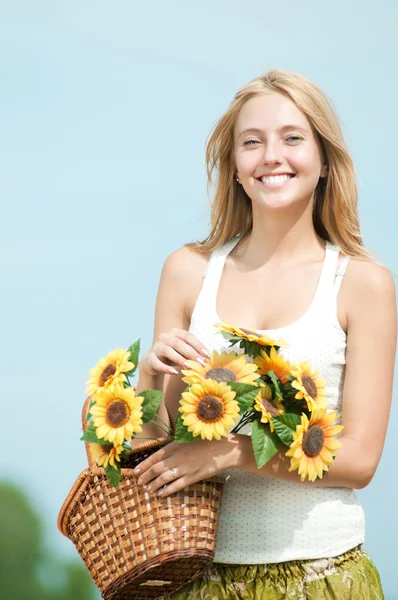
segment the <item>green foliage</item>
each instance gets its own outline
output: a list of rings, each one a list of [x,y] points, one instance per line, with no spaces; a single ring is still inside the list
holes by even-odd
[[[139,339],[131,345],[128,349],[128,350],[130,354],[129,360],[134,364],[134,368],[128,372],[125,372],[126,376],[133,376],[138,366],[139,361],[140,343],[140,339]]]
[[[293,434],[301,420],[300,416],[296,414],[291,413],[289,414],[284,414],[277,417],[271,417],[273,424],[275,428],[275,432],[283,443],[290,446],[293,440]]]
[[[76,553],[76,560],[61,560],[57,558],[53,550],[44,545],[42,524],[38,514],[32,507],[28,499],[16,486],[3,482],[0,486],[0,545],[1,549],[0,568],[1,596],[5,600],[93,600],[99,597],[99,593],[92,582],[84,565]]]
[[[282,399],[282,391],[280,382],[278,378],[273,370],[271,370],[267,372],[267,376],[270,378],[272,383],[270,385],[273,391],[274,398],[275,397],[279,399]]]
[[[174,439],[174,442],[179,443],[189,442],[196,439],[200,439],[200,437],[195,438],[191,432],[187,430],[186,426],[184,426],[182,418],[182,414],[178,411],[177,418],[176,427]]]
[[[108,480],[111,484],[113,487],[117,488],[120,482],[121,474],[120,468],[116,468],[116,469],[110,465],[109,464],[106,468],[105,466],[105,472]]]
[[[282,445],[281,441],[274,431],[272,433],[267,425],[257,420],[254,420],[252,426],[252,443],[257,467],[260,468],[266,464],[278,451]]]
[[[254,400],[256,396],[259,392],[259,387],[257,386],[241,383],[231,382],[228,384],[232,390],[236,392],[235,400],[238,402],[241,414],[245,412],[252,407]]]
[[[90,423],[83,435],[80,439],[87,442],[91,443],[106,444],[106,443],[103,438],[98,438],[96,434],[96,428],[95,428],[93,423],[91,421]]]
[[[143,397],[144,399],[142,406],[143,414],[142,419],[144,423],[151,421],[156,413],[161,403],[163,396],[163,392],[159,390],[147,390],[139,393],[138,395]]]

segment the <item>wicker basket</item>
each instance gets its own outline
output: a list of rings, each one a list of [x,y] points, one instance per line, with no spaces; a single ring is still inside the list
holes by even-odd
[[[85,444],[89,467],[81,473],[61,508],[58,519],[58,529],[74,543],[90,574],[105,600],[126,600],[160,598],[173,593],[200,575],[213,560],[222,489],[225,481],[223,477],[215,477],[190,485],[164,499],[147,492],[136,483],[133,467],[168,442],[164,437],[151,441],[144,441],[132,450],[128,468],[123,468],[119,488],[114,488],[108,481],[103,468],[97,467],[90,451],[90,444]],[[83,427],[85,427],[89,398],[83,408]]]

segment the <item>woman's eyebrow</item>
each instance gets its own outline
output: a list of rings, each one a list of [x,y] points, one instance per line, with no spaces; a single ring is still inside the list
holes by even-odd
[[[281,132],[292,129],[299,130],[305,133],[309,133],[307,129],[298,125],[292,124],[287,124],[277,129],[276,131]],[[243,130],[240,132],[238,137],[240,137],[245,134],[253,132],[254,133],[263,133],[263,130],[262,130],[258,128],[252,127]]]

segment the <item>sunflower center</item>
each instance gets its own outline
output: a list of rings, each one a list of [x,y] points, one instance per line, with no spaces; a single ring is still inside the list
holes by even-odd
[[[266,398],[262,398],[261,400],[263,406],[266,411],[266,412],[270,413],[272,417],[279,416],[279,412],[277,408],[267,399]]]
[[[205,375],[206,379],[210,379],[214,380],[218,382],[225,382],[236,381],[236,374],[228,368],[220,367],[216,367],[209,370]]]
[[[314,457],[318,455],[323,447],[324,441],[324,431],[320,426],[315,424],[309,427],[309,428],[305,433],[303,437],[302,447],[305,454],[310,457]]]
[[[106,412],[106,419],[107,423],[113,427],[120,427],[128,422],[130,416],[127,405],[125,401],[120,399],[116,399],[108,405]]]
[[[211,395],[207,395],[202,398],[199,402],[197,408],[197,412],[200,418],[204,421],[212,422],[218,419],[223,413],[223,403],[216,397]]]
[[[105,382],[112,376],[114,375],[116,371],[116,367],[115,363],[110,363],[105,367],[100,376],[99,381],[99,386],[104,386]]]
[[[102,447],[103,452],[110,454],[113,447],[113,445],[109,444],[101,444],[101,449]]]
[[[302,378],[302,382],[305,389],[309,396],[314,399],[317,397],[317,388],[315,383],[311,377],[305,374]]]

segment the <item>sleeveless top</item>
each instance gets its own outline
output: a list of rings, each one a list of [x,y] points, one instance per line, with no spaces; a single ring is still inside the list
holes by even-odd
[[[228,469],[221,473],[226,479],[220,509],[214,561],[222,563],[257,564],[334,557],[364,542],[365,528],[364,512],[355,490],[341,487],[314,487],[311,483],[291,482],[238,469]],[[320,377],[326,379],[326,393],[329,410],[337,410],[341,421],[343,384],[345,367],[346,336],[338,321],[336,299],[349,257],[345,257],[336,274],[340,248],[326,241],[324,263],[312,303],[304,315],[292,324],[272,330],[256,330],[275,339],[282,338],[288,345],[278,351],[287,360],[293,362],[309,361],[314,370],[320,370]],[[209,350],[244,352],[237,346],[230,347],[221,334],[216,332],[213,324],[221,322],[216,309],[216,301],[219,284],[226,258],[240,239],[239,235],[214,251],[210,257],[200,293],[195,304],[189,329]],[[251,435],[251,424],[247,424],[239,433]]]

